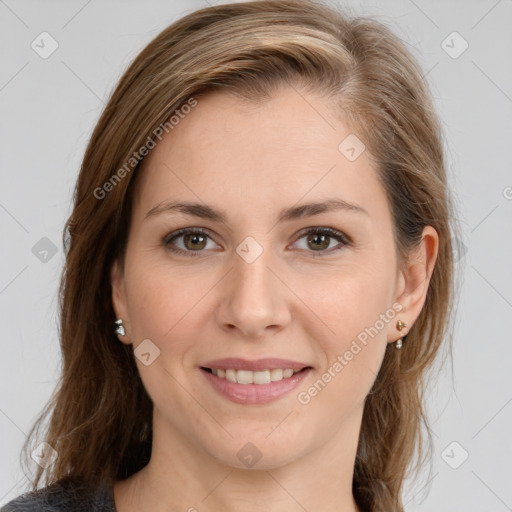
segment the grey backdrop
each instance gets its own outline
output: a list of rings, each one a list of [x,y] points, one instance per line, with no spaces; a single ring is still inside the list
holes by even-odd
[[[457,265],[464,279],[455,329],[453,373],[446,364],[430,393],[429,410],[435,444],[433,471],[422,481],[409,482],[406,495],[407,511],[512,511],[511,461],[512,455],[512,381],[511,372],[512,282],[511,263],[512,179],[510,150],[512,141],[512,0],[450,1],[375,0],[344,2],[354,12],[374,15],[406,40],[422,65],[432,88],[445,131],[450,177],[459,209],[462,249]],[[60,368],[56,310],[58,277],[63,263],[61,236],[64,222],[69,214],[73,187],[88,137],[111,88],[138,51],[163,28],[185,13],[207,5],[206,1],[82,1],[0,0],[0,43],[3,50],[0,63],[1,157],[0,221],[2,229],[0,279],[1,339],[0,376],[0,506],[27,489],[19,463],[19,452],[30,426],[56,384]]]

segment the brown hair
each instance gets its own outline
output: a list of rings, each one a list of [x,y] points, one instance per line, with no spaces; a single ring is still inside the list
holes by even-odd
[[[120,344],[113,330],[114,314],[111,301],[110,268],[116,258],[123,259],[129,227],[134,178],[143,158],[134,158],[182,104],[216,90],[228,91],[250,101],[264,101],[282,83],[321,93],[335,105],[341,117],[365,143],[378,168],[394,220],[396,244],[402,257],[419,242],[424,225],[434,226],[441,242],[424,307],[400,352],[389,343],[379,375],[366,401],[354,473],[353,492],[359,505],[367,510],[403,511],[401,488],[408,469],[417,454],[417,466],[423,459],[422,425],[427,423],[422,405],[426,370],[431,366],[445,336],[452,308],[453,278],[450,201],[447,190],[441,131],[420,68],[399,39],[383,25],[367,17],[349,17],[332,8],[306,0],[273,0],[221,5],[190,13],[161,32],[134,60],[114,90],[90,139],[75,188],[74,207],[63,235],[66,257],[60,288],[60,337],[63,360],[62,374],[54,394],[33,427],[23,450],[27,450],[49,412],[52,416],[43,439],[58,451],[58,458],[47,470],[39,467],[32,483],[35,490],[45,473],[47,485],[72,477],[94,485],[123,479],[140,470],[149,461],[152,437],[152,403],[137,372],[132,345]]]

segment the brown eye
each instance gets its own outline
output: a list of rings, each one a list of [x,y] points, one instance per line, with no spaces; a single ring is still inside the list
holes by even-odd
[[[314,250],[322,250],[328,248],[330,244],[330,237],[322,234],[318,234],[314,233],[315,234],[310,234],[307,238],[307,243],[311,245],[308,246]]]
[[[172,252],[189,256],[193,256],[198,255],[206,249],[212,247],[208,247],[209,242],[216,245],[206,231],[197,228],[195,229],[182,229],[169,235],[162,240],[164,246]]]
[[[351,244],[351,239],[343,233],[331,228],[323,227],[325,228],[314,228],[308,230],[302,234],[296,243],[305,238],[305,244],[299,244],[299,248],[305,250],[314,256],[321,256],[325,254],[330,254]],[[335,241],[339,244],[330,244]]]
[[[203,249],[206,245],[206,237],[201,234],[188,234],[183,236],[183,239],[185,247],[190,250],[194,250]]]

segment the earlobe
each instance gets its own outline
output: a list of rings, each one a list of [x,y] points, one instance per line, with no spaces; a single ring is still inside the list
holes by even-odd
[[[130,343],[127,333],[129,330],[129,321],[126,303],[124,280],[119,264],[118,259],[112,265],[110,274],[112,291],[112,305],[116,317],[113,326],[114,332],[123,343]]]

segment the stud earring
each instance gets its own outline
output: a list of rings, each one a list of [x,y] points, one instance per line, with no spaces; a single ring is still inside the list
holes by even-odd
[[[116,334],[119,335],[123,336],[126,334],[122,319],[119,319],[114,322],[116,326],[115,331]]]
[[[401,332],[403,329],[407,327],[407,324],[401,320],[398,320],[396,325],[396,329]],[[396,345],[395,345],[397,349],[401,349],[402,348],[402,344],[403,336],[396,341]]]

